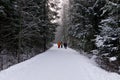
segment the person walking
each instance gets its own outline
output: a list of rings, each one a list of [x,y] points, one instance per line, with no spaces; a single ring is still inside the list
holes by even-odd
[[[61,42],[59,40],[57,44],[58,46],[59,49],[61,45]]]
[[[67,43],[65,41],[64,44],[63,44],[65,49],[67,49]]]
[[[61,40],[61,48],[63,48],[63,42]]]

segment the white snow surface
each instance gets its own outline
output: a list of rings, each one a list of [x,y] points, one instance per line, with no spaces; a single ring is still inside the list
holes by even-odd
[[[120,75],[119,75],[115,73],[111,73],[104,70],[98,67],[97,66],[93,61],[82,55],[77,52],[76,51],[69,48],[67,49],[62,48],[60,49],[57,48],[57,45],[54,45],[52,48],[47,51],[32,58],[28,60],[13,66],[7,69],[0,72],[0,80],[120,80]]]

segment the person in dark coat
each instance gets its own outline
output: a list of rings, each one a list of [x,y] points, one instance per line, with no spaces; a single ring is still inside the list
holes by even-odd
[[[63,42],[61,40],[61,48],[63,48]]]
[[[65,41],[64,44],[63,44],[65,49],[67,49],[67,43]]]

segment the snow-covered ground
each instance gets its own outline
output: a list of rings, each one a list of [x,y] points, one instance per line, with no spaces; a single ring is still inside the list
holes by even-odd
[[[105,72],[107,71],[103,70],[95,65],[95,63],[84,56],[81,55],[77,52],[69,48],[67,49],[58,49],[56,45],[53,46],[53,47],[44,53],[36,56],[31,59],[16,65],[9,68],[5,70],[0,72],[0,80],[120,80],[120,75],[119,75],[115,73]]]

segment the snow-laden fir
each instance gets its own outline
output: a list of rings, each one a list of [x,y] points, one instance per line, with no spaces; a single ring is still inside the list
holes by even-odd
[[[98,67],[97,66],[94,62],[94,61],[91,60],[82,55],[81,55],[77,52],[76,51],[69,48],[67,49],[62,48],[58,49],[56,44],[52,48],[45,52],[41,54],[36,56],[31,59],[16,65],[9,68],[8,69],[1,72],[0,73],[0,80],[120,80],[120,75],[119,75],[115,73],[108,72]]]

